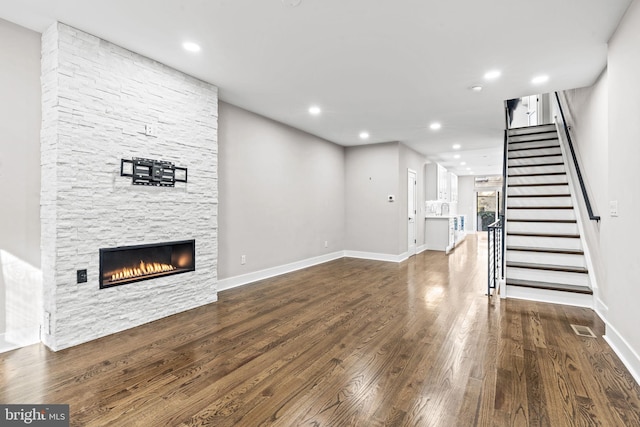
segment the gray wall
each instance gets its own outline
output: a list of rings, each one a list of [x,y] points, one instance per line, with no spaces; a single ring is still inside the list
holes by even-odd
[[[40,175],[40,119],[41,113],[40,90],[40,34],[0,19],[0,198],[2,207],[0,209],[0,250],[5,252],[5,256],[0,255],[0,306],[5,307],[5,285],[8,281],[3,272],[7,270],[8,259],[40,269],[40,233],[39,210]],[[5,333],[5,315],[0,315],[0,334]],[[4,308],[0,313],[5,314]]]
[[[345,203],[344,182],[345,167],[343,147],[231,105],[221,102],[219,110],[219,157],[220,161],[219,200],[219,223],[220,235],[219,278],[224,279],[343,250],[344,246]],[[246,255],[246,265],[241,265],[241,255]]]
[[[399,182],[399,142],[361,146],[351,147],[346,148],[346,160],[345,187],[347,200],[346,205],[346,238],[345,249],[355,251],[395,255],[400,253],[399,249],[398,222],[400,218],[400,201],[389,203],[388,196],[393,195],[398,196]]]
[[[425,184],[424,173],[426,160],[424,156],[403,144],[399,144],[399,179],[398,200],[400,211],[400,215],[398,219],[399,244],[398,249],[399,253],[405,253],[408,249],[408,237],[407,224],[408,220],[407,179],[408,169],[415,171],[417,179],[416,216],[417,229],[416,233],[417,239],[417,248],[425,244],[425,222],[424,218],[425,214]]]

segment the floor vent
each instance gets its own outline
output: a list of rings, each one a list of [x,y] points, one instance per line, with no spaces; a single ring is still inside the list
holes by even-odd
[[[596,338],[596,336],[590,328],[586,326],[570,324],[571,327],[577,336]]]

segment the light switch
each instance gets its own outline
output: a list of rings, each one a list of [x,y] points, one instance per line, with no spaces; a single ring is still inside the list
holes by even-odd
[[[615,201],[610,201],[610,216],[613,217],[618,217],[618,202],[617,200]]]

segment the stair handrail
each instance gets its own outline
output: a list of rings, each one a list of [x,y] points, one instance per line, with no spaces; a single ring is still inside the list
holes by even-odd
[[[573,145],[567,122],[566,122],[564,113],[558,92],[556,90],[555,96],[561,116],[562,122],[574,165],[579,182],[590,220],[600,221],[602,217],[594,214],[584,181]]]
[[[503,252],[504,246],[503,242],[504,232],[504,227],[503,216],[499,216],[501,217],[487,227],[488,237],[488,269],[487,296],[490,297],[492,296],[491,290],[498,288],[498,275],[503,273],[504,270],[503,265],[504,256]]]

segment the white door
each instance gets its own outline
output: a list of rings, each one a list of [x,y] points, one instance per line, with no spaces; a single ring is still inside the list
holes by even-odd
[[[408,169],[408,176],[407,198],[408,204],[407,208],[408,218],[408,227],[407,231],[408,239],[408,252],[409,256],[416,254],[417,236],[417,212],[416,208],[417,204],[417,176],[415,171]]]
[[[533,126],[538,125],[539,95],[531,95],[523,98],[523,102],[526,98],[527,102],[528,125]]]

